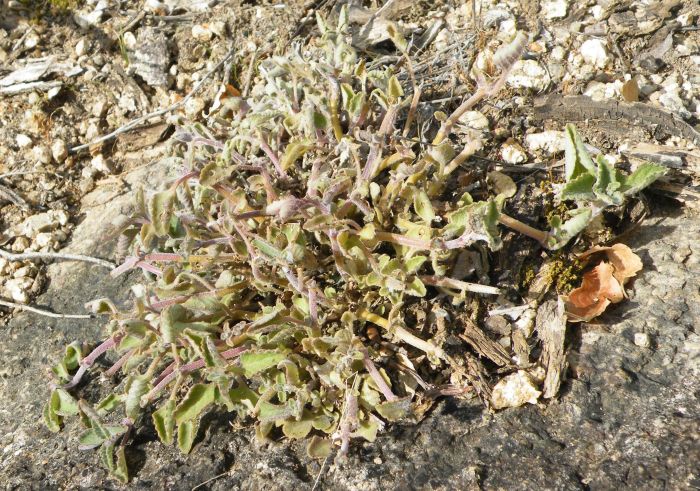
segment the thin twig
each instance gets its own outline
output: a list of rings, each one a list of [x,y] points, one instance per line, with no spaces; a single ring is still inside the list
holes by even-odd
[[[113,269],[117,266],[109,261],[89,256],[74,254],[61,253],[39,252],[12,253],[2,249],[0,249],[0,256],[10,261],[41,260],[45,259],[54,260],[67,260],[88,262],[100,265],[106,268]]]
[[[201,487],[205,486],[210,483],[216,480],[229,474],[232,471],[228,471],[224,472],[213,477],[193,487],[191,491],[195,491]]]
[[[74,147],[70,149],[70,153],[76,153],[95,145],[112,139],[135,128],[153,118],[162,116],[178,109],[184,106],[188,100],[201,90],[207,80],[223,66],[233,54],[236,49],[232,48],[229,51],[216,66],[206,74],[184,98],[177,102],[163,109],[160,109],[135,119],[117,129],[110,133],[97,138],[91,142]]]
[[[90,319],[95,317],[90,314],[66,314],[56,313],[27,305],[15,303],[0,299],[0,305],[7,307],[14,308],[18,308],[22,310],[31,312],[48,317],[54,318],[67,319]]]
[[[20,196],[16,193],[10,189],[5,186],[0,185],[0,199],[4,199],[11,202],[16,205],[24,209],[28,209],[29,207],[28,203]]]

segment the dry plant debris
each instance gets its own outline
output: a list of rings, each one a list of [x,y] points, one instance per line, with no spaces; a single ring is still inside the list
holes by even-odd
[[[603,313],[610,304],[619,303],[625,298],[624,286],[627,281],[635,276],[642,268],[641,259],[625,245],[619,243],[609,247],[593,247],[579,256],[580,260],[598,253],[604,253],[608,261],[601,261],[592,269],[584,275],[582,285],[570,292],[566,301],[566,311],[571,321],[589,321]]]
[[[131,311],[120,311],[107,299],[91,303],[94,312],[108,315],[106,339],[91,351],[76,341],[53,371],[58,380],[43,414],[48,428],[58,432],[65,417],[78,415],[86,428],[79,438],[80,449],[98,448],[102,462],[119,480],[128,481],[125,447],[135,426],[150,418],[161,440],[190,452],[203,414],[213,406],[254,421],[258,438],[308,439],[308,455],[325,459],[337,447],[340,458],[348,452],[352,438],[373,441],[388,422],[420,418],[440,394],[475,394],[497,409],[537,401],[542,392],[536,386],[547,378],[546,398],[555,395],[563,369],[562,315],[541,324],[549,349],[539,373],[530,357],[529,344],[540,298],[512,305],[513,291],[465,281],[476,258],[486,258],[505,247],[498,222],[537,240],[545,249],[563,249],[591,225],[599,226],[603,210],[619,206],[664,173],[663,167],[643,163],[631,174],[624,173],[600,157],[594,162],[574,128],[567,126],[566,179],[551,196],[569,204],[549,218],[549,231],[539,230],[503,213],[519,188],[507,174],[493,173],[470,188],[460,184],[462,164],[479,148],[471,142],[458,142],[453,133],[463,113],[501,88],[529,39],[521,32],[492,57],[490,75],[477,74],[478,88],[452,114],[435,113],[434,124],[417,129],[416,116],[421,90],[404,86],[405,64],[372,70],[349,43],[347,11],[342,10],[336,29],[318,18],[322,38],[311,47],[264,60],[259,67],[261,80],[244,99],[236,89],[225,90],[210,127],[197,124],[178,130],[175,137],[184,145],[181,176],[165,190],[151,196],[139,195],[136,212],[122,233],[132,252],[112,273],[113,277],[138,268],[148,277]],[[621,250],[613,247],[603,252],[612,256],[587,282],[598,281],[597,301],[621,297],[624,280],[635,268]],[[95,404],[74,397],[87,371],[107,352],[117,355],[104,375],[119,378],[111,393]],[[504,308],[514,323],[505,347],[474,324],[486,306]],[[463,339],[483,360],[453,341],[455,326],[464,327]],[[490,365],[498,365],[506,376],[491,389]],[[539,282],[552,286],[550,269],[542,267]],[[594,298],[587,288],[569,298]],[[407,46],[396,31],[392,39],[398,47]]]

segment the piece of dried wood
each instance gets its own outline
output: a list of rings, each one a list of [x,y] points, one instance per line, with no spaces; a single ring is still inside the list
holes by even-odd
[[[500,367],[511,365],[512,363],[509,353],[505,349],[505,348],[490,338],[477,326],[471,320],[465,319],[464,333],[458,336],[468,343],[479,355],[487,358]]]
[[[562,375],[566,367],[566,361],[564,347],[564,341],[566,329],[566,319],[564,311],[564,303],[559,300],[548,300],[542,304],[538,310],[536,320],[536,328],[539,338],[542,342],[542,353],[540,357],[540,361],[546,371],[543,389],[543,398],[552,398],[557,395],[561,382]]]
[[[555,120],[563,124],[586,121],[590,124],[595,125],[596,120],[601,121],[613,122],[618,127],[618,131],[622,136],[628,131],[626,127],[639,127],[650,128],[656,136],[679,136],[700,146],[700,132],[696,131],[693,127],[665,110],[643,103],[626,103],[615,100],[596,101],[586,96],[562,96],[558,94],[552,94],[546,97],[536,99],[534,104],[533,117],[539,120]]]

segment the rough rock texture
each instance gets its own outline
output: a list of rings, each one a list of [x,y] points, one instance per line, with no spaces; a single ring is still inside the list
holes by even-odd
[[[373,444],[354,443],[347,463],[325,466],[318,485],[334,489],[467,489],[480,487],[484,489],[685,489],[700,485],[697,463],[700,459],[700,336],[694,329],[700,319],[698,286],[700,277],[699,217],[661,207],[631,238],[630,245],[642,258],[646,267],[631,288],[631,299],[601,317],[598,324],[569,325],[567,339],[571,367],[560,398],[547,405],[531,406],[489,414],[476,403],[445,399],[420,425],[394,425]],[[120,488],[99,465],[96,453],[75,451],[77,427],[73,422],[59,435],[50,434],[40,422],[41,409],[49,393],[47,368],[72,339],[99,340],[100,321],[61,321],[20,314],[5,328],[0,356],[4,360],[0,401],[0,479],[5,489],[97,487]],[[135,489],[188,489],[218,476],[200,489],[311,489],[322,465],[306,457],[303,444],[281,444],[266,448],[257,447],[250,429],[227,417],[211,414],[205,418],[195,449],[188,457],[158,443],[152,428],[141,428],[128,452],[134,477],[130,486]],[[81,311],[84,301],[101,296],[109,296],[126,303],[129,283],[138,280],[138,274],[121,281],[109,280],[98,266],[59,264],[49,268],[50,285],[38,303],[62,312]],[[105,227],[95,227],[119,211],[119,202],[128,200],[128,193],[98,206],[108,214],[93,213],[75,230],[73,250],[99,245],[97,252],[106,253],[113,244],[93,235],[93,245],[79,243]],[[637,332],[649,335],[651,347],[637,346],[634,341]],[[86,390],[98,390],[94,383]]]

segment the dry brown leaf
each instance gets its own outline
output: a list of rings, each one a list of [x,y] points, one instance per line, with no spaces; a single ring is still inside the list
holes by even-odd
[[[606,256],[615,269],[613,275],[623,285],[628,279],[633,277],[641,270],[643,265],[641,259],[627,246],[621,243],[617,243],[609,247],[596,246],[581,254],[578,258],[582,259],[599,252],[605,252]]]
[[[624,291],[620,282],[614,275],[615,269],[610,263],[602,262],[584,275],[582,285],[572,291],[566,300],[566,310],[571,320],[587,321],[601,314],[610,303],[618,303],[624,299]]]

